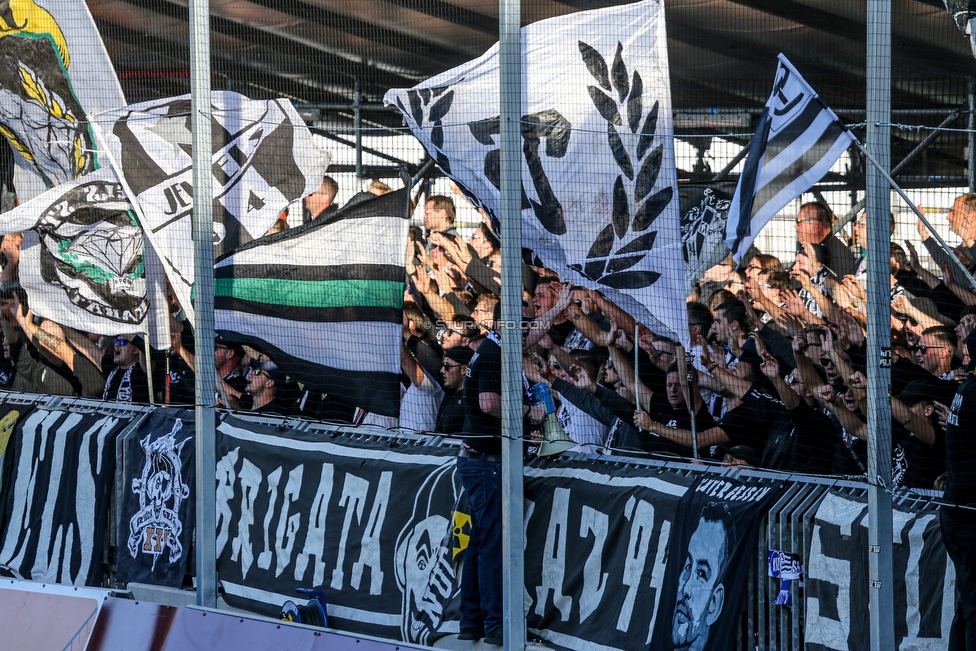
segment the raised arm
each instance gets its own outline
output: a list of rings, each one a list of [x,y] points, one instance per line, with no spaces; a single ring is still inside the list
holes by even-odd
[[[849,433],[864,441],[868,440],[867,428],[866,424],[862,421],[842,404],[835,394],[833,388],[829,385],[824,384],[817,388],[813,393],[817,400],[837,418],[843,428]]]
[[[761,370],[766,377],[770,380],[787,410],[791,410],[795,409],[799,406],[801,401],[798,395],[787,383],[780,374],[779,362],[766,350],[762,351],[763,361],[761,365]]]
[[[805,333],[801,332],[796,335],[793,340],[793,347],[796,370],[802,381],[811,392],[814,391],[824,384],[820,376],[814,369],[812,362],[806,357],[805,352],[808,344]]]
[[[652,420],[648,414],[642,410],[637,410],[635,414],[635,422],[639,428],[651,432],[685,447],[692,448],[693,444],[691,429],[683,429],[671,428]],[[721,427],[714,427],[697,433],[697,441],[699,449],[707,448],[711,446],[729,442],[729,438]]]
[[[101,371],[103,371],[102,367],[103,351],[99,346],[91,341],[87,337],[76,330],[70,327],[62,325],[61,327],[66,339],[74,348],[91,362]]]
[[[641,404],[649,404],[653,393],[646,385],[637,378],[635,370],[631,362],[633,358],[633,345],[622,330],[615,328],[615,323],[611,320],[611,330],[606,336],[606,344],[610,353],[610,357],[618,376],[625,387],[633,393],[638,396]],[[626,350],[629,345],[630,350]]]
[[[909,406],[896,398],[891,398],[891,413],[893,418],[904,426],[918,439],[930,447],[934,446],[936,438],[935,430],[931,423],[930,419],[921,416],[912,411]]]
[[[70,370],[74,371],[74,349],[62,338],[43,330],[38,326],[34,324],[34,315],[31,310],[24,314],[18,301],[15,306],[17,321],[30,341],[43,348],[63,362]]]

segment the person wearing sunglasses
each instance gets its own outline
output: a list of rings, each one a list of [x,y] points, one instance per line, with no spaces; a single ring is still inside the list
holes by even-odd
[[[145,343],[140,335],[117,335],[113,341],[113,361],[115,365],[108,374],[102,397],[103,400],[115,401],[127,403],[149,403],[148,379],[141,360],[143,354]]]
[[[934,376],[943,380],[954,380],[953,365],[954,355],[957,345],[957,338],[953,330],[945,326],[936,326],[924,329],[918,344],[913,349],[915,359],[917,364]]]
[[[434,431],[445,434],[456,434],[463,431],[465,414],[464,408],[463,391],[468,364],[474,355],[474,351],[466,345],[460,345],[446,349],[441,370],[441,375],[443,379],[443,387],[446,393],[438,410]]]
[[[270,361],[261,362],[252,359],[249,366],[248,381],[245,391],[252,396],[252,405],[250,411],[262,413],[287,415],[289,410],[282,403],[279,397],[286,381],[286,377],[276,364]]]

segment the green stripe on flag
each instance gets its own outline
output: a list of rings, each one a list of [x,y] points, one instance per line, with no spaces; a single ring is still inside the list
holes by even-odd
[[[215,297],[226,297],[266,304],[270,307],[279,306],[319,308],[374,307],[402,308],[404,282],[371,280],[313,281],[301,281],[259,278],[216,278],[215,282]]]

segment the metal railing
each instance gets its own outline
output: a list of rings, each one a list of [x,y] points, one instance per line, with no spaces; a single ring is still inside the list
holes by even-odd
[[[794,581],[790,588],[793,604],[792,608],[774,606],[780,587],[780,580],[768,576],[768,550],[777,550],[797,554],[805,565],[809,561],[814,524],[813,520],[822,501],[832,489],[860,500],[867,500],[867,485],[861,482],[829,477],[795,475],[769,471],[707,465],[682,461],[664,461],[618,455],[610,456],[575,454],[573,458],[602,463],[651,467],[685,476],[704,473],[725,477],[757,478],[765,482],[784,482],[785,490],[768,512],[761,528],[747,587],[747,598],[742,609],[737,637],[737,648],[743,651],[754,649],[800,651],[804,645],[804,624],[805,606],[799,582]],[[433,433],[417,433],[281,417],[234,414],[248,421],[268,425],[284,426],[289,429],[326,438],[351,437],[362,442],[386,441],[421,446],[456,446],[458,441]],[[37,406],[43,408],[132,417],[132,421],[116,439],[116,468],[125,468],[127,443],[136,433],[140,425],[156,407],[147,405],[137,406],[87,399],[0,392],[0,402]],[[120,508],[125,488],[122,473],[118,472],[110,506],[109,530],[103,556],[103,587],[121,588],[116,579],[117,555],[120,550]],[[936,491],[913,492],[901,491],[893,494],[893,501],[899,508],[912,511],[936,510],[939,495]]]

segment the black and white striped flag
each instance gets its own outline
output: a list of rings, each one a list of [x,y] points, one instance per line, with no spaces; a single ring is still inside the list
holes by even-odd
[[[767,102],[755,134],[729,210],[724,240],[737,263],[760,231],[780,210],[822,178],[843,153],[856,139],[784,56],[780,54],[778,68],[772,94]]]
[[[267,354],[292,379],[377,414],[393,416],[399,415],[399,380],[403,298],[405,282],[404,253],[407,241],[406,190],[401,190],[342,209],[327,221],[319,220],[247,244],[215,264],[215,330],[224,340],[247,344]]]

